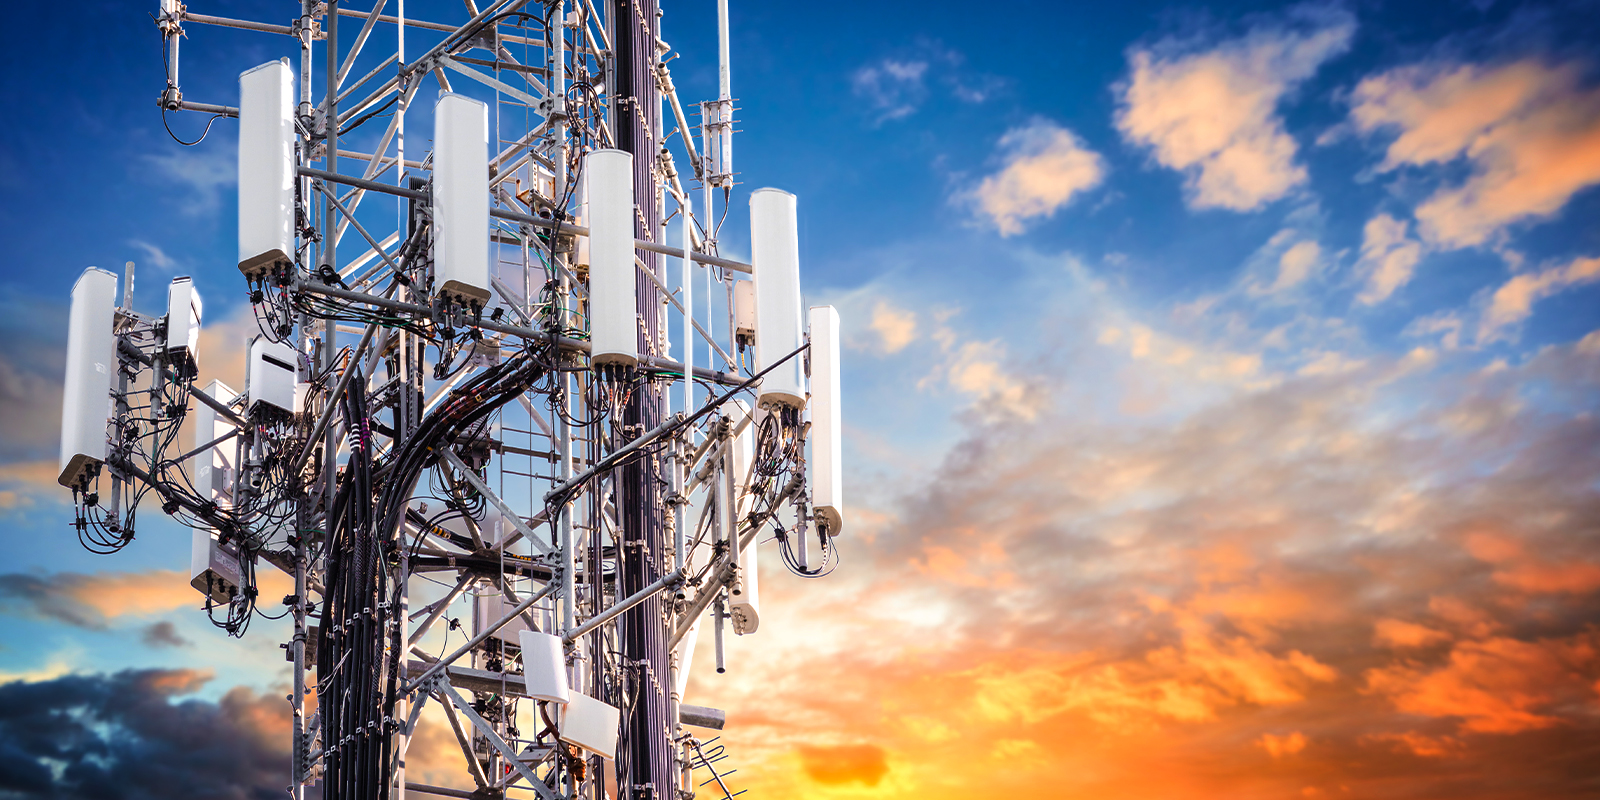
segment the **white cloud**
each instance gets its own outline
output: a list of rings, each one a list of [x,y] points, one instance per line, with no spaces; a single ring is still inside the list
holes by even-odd
[[[914,340],[917,330],[917,317],[913,312],[898,308],[881,300],[874,306],[869,326],[879,336],[883,352],[890,354],[898,352],[906,347]]]
[[[1366,286],[1358,297],[1359,302],[1370,305],[1381,302],[1410,281],[1422,253],[1422,245],[1410,237],[1407,223],[1386,214],[1380,214],[1367,222],[1364,228],[1360,264],[1366,275]]]
[[[1283,291],[1294,287],[1310,277],[1320,261],[1321,253],[1320,246],[1314,241],[1301,241],[1286,250],[1279,259],[1279,270],[1277,278],[1269,288],[1271,292]]]
[[[1564,265],[1552,267],[1536,272],[1516,275],[1494,292],[1481,320],[1478,337],[1480,342],[1490,342],[1502,337],[1505,330],[1522,322],[1530,316],[1535,302],[1574,286],[1600,281],[1600,257],[1576,259]]]
[[[929,67],[928,61],[919,59],[911,60],[885,59],[876,64],[863,67],[854,74],[852,83],[855,94],[864,99],[873,107],[877,123],[881,123],[905,117],[915,112],[927,96],[925,77]]]
[[[1447,350],[1455,350],[1460,346],[1463,323],[1461,315],[1455,311],[1445,310],[1416,319],[1403,331],[1403,335],[1411,337],[1421,337],[1438,336],[1439,346]]]
[[[1046,120],[1036,120],[1026,126],[1010,130],[998,141],[1004,164],[1000,171],[983,179],[971,196],[977,208],[1005,236],[1020,233],[1026,220],[1042,216],[1048,217],[1078,194],[1097,186],[1102,180],[1106,169],[1102,158],[1084,145],[1075,134]]]
[[[1360,132],[1399,132],[1379,169],[1449,163],[1464,158],[1472,167],[1471,175],[1460,183],[1439,189],[1415,210],[1421,234],[1429,243],[1453,249],[1484,244],[1507,226],[1520,221],[1548,217],[1559,211],[1576,192],[1600,182],[1600,90],[1581,89],[1576,65],[1553,67],[1531,60],[1496,67],[1446,63],[1412,65],[1367,78],[1353,91],[1351,121]]]
[[[143,251],[149,265],[164,273],[175,273],[179,267],[179,263],[160,247],[142,240],[129,240],[128,244]]]
[[[181,152],[150,154],[144,156],[144,161],[165,179],[188,187],[192,192],[187,201],[181,204],[182,212],[192,216],[216,214],[223,189],[236,185],[237,181],[236,153],[230,148],[185,149]]]
[[[1120,106],[1115,123],[1127,141],[1151,149],[1158,164],[1184,172],[1189,205],[1194,208],[1224,208],[1247,212],[1284,196],[1307,179],[1305,168],[1296,162],[1297,144],[1285,131],[1277,107],[1282,98],[1316,71],[1322,63],[1346,50],[1356,26],[1353,17],[1339,9],[1301,10],[1295,15],[1310,23],[1303,31],[1284,26],[1258,26],[1243,37],[1197,52],[1169,41],[1130,53],[1132,75],[1119,89]]]
[[[1000,77],[967,69],[964,54],[944,46],[939,40],[920,39],[898,53],[860,67],[850,76],[854,95],[864,102],[875,126],[908,117],[919,111],[940,88],[952,99],[962,103],[979,104],[986,102],[1005,88],[1007,82]]]

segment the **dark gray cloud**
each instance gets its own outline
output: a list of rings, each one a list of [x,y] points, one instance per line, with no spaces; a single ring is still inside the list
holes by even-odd
[[[163,620],[149,625],[143,630],[142,641],[147,645],[154,648],[181,647],[188,647],[193,643],[181,636],[172,622]]]
[[[281,698],[260,695],[239,686],[215,702],[183,697],[203,687],[210,676],[190,670],[128,670],[109,675],[74,675],[38,682],[16,682],[0,685],[0,797],[9,800],[137,800],[180,797],[195,800],[262,800],[285,797],[290,765],[287,703]]]
[[[73,576],[67,574],[0,573],[0,608],[10,612],[31,612],[39,616],[78,627],[98,630],[107,628],[104,618],[97,612],[85,606],[69,589],[65,579]]]

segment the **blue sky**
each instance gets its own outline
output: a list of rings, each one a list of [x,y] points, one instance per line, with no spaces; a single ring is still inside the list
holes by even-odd
[[[744,736],[754,782],[780,797],[796,775],[814,792],[928,793],[945,738],[909,734],[890,717],[971,731],[1016,724],[996,758],[1041,781],[1074,739],[1053,724],[1115,727],[1132,753],[1146,724],[1175,738],[1173,764],[1258,757],[1275,767],[1154,787],[1133,774],[1083,786],[1084,792],[1325,791],[1335,755],[1383,750],[1415,797],[1446,790],[1473,754],[1536,748],[1538,736],[1594,730],[1595,696],[1566,705],[1453,668],[1495,657],[1531,676],[1563,657],[1577,683],[1595,683],[1597,605],[1595,506],[1594,418],[1600,340],[1600,3],[1487,1],[1423,3],[731,4],[739,179],[723,252],[746,254],[745,190],[774,185],[798,194],[807,299],[839,306],[845,325],[847,449],[854,534],[834,584],[769,582],[774,626],[734,647],[750,670],[696,690],[731,707],[806,658],[799,643],[861,634],[848,609],[903,623],[879,656],[817,679],[858,706],[804,711],[789,730],[756,721]],[[53,460],[66,298],[82,268],[138,262],[137,308],[155,313],[172,275],[195,275],[210,319],[239,332],[245,289],[234,268],[234,121],[219,120],[199,147],[174,144],[154,103],[164,83],[152,2],[25,6],[1,78],[11,113],[0,133],[0,215],[10,248],[0,274],[0,324],[13,346],[0,353],[0,510],[8,529],[8,572],[93,582],[184,567],[188,537],[148,508],[140,541],[113,559],[84,554],[70,537],[64,493],[32,464]],[[206,697],[281,680],[271,625],[240,645],[209,629],[192,602],[151,600],[150,613],[106,613],[74,626],[18,595],[0,618],[0,674],[29,677],[149,666],[214,668]],[[194,26],[183,46],[186,98],[232,105],[239,71],[293,52],[288,38]],[[716,89],[714,4],[697,1],[665,7],[674,81],[688,104]],[[993,715],[959,722],[897,695],[898,711],[864,714],[918,674],[953,676]],[[1143,697],[1163,680],[1195,688],[1196,716],[1109,696]],[[192,11],[286,23],[293,4],[210,1]],[[1535,699],[1498,713],[1435,686],[1460,677],[1460,686]],[[165,620],[198,646],[148,645],[148,627]],[[1260,668],[1254,684],[1204,659],[1221,651]],[[458,22],[461,4],[412,2],[408,14]],[[197,137],[206,117],[188,112],[167,119],[179,137]],[[1341,703],[1369,709],[1360,722],[1331,721]],[[1514,498],[1536,484],[1551,493],[1531,510]],[[993,631],[974,630],[971,608],[989,610]],[[420,116],[407,155],[427,150]],[[827,752],[856,771],[817,766]]]

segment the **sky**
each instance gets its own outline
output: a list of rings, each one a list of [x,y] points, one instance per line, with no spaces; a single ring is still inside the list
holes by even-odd
[[[847,522],[834,575],[803,581],[764,560],[761,630],[730,642],[725,676],[698,661],[686,701],[726,709],[730,783],[765,798],[1600,798],[1600,241],[1600,5],[1595,2],[950,4],[734,3],[731,18],[740,190],[776,185],[798,195],[806,302],[836,305],[843,323]],[[150,3],[27,4],[0,75],[10,114],[0,133],[0,220],[9,249],[0,269],[0,506],[7,545],[0,586],[0,797],[278,796],[287,780],[282,627],[263,620],[241,641],[211,628],[186,580],[187,532],[147,508],[135,544],[112,558],[84,553],[69,530],[70,500],[54,481],[66,300],[82,268],[138,262],[136,308],[160,314],[167,280],[193,274],[206,298],[205,352],[224,352],[253,326],[233,264],[235,123],[220,119],[198,147],[174,144],[154,103],[165,81]],[[238,71],[292,52],[286,39],[194,27],[184,45],[186,98],[228,104]],[[690,103],[715,94],[715,4],[664,3],[675,83]],[[192,11],[287,23],[293,3],[208,0]],[[450,780],[449,735],[434,728],[416,744],[421,774]],[[747,256],[743,202],[734,201],[723,252]],[[409,12],[454,23],[465,9],[441,1]],[[175,134],[197,137],[203,116],[169,116]]]

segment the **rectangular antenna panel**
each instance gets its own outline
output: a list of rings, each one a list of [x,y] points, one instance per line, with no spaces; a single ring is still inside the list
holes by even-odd
[[[833,306],[810,307],[811,363],[811,428],[812,456],[809,464],[811,501],[818,524],[826,525],[830,535],[837,535],[842,528],[842,448],[839,317]]]
[[[248,376],[248,408],[251,415],[268,408],[287,413],[293,413],[295,409],[298,358],[295,349],[286,343],[276,343],[259,337],[251,346],[249,353]]]
[[[734,436],[728,448],[726,467],[732,479],[733,488],[731,516],[734,520],[744,519],[749,504],[747,496],[751,480],[750,470],[754,455],[754,444],[759,428],[760,418],[766,414],[759,410],[754,412],[741,400],[734,400],[728,407],[728,412],[735,429],[747,420],[744,429]],[[730,611],[734,632],[743,635],[754,633],[759,626],[759,598],[758,541],[753,540],[739,552],[737,573],[729,588],[732,601]],[[736,525],[733,535],[738,535]]]
[[[177,277],[169,286],[168,300],[166,350],[173,367],[183,366],[193,374],[198,364],[198,348],[203,309],[200,296],[190,277]]]
[[[560,636],[525,630],[518,633],[518,641],[521,647],[527,696],[537,699],[566,704],[570,698],[563,644]]]
[[[638,362],[638,312],[636,302],[635,229],[633,155],[621,150],[602,149],[587,155],[585,172],[589,191],[590,265],[589,277],[591,365],[618,364],[633,366]]]
[[[88,470],[104,461],[107,453],[107,428],[112,412],[112,379],[118,367],[113,329],[118,279],[110,272],[91,267],[83,272],[72,289],[62,404],[62,423],[58,483],[69,488],[78,483]]]
[[[432,206],[434,269],[440,293],[466,303],[486,306],[489,299],[489,205],[487,104],[456,93],[446,93],[439,98],[435,108]]]
[[[491,588],[483,594],[474,596],[474,610],[476,617],[477,630],[485,630],[515,608],[515,604],[506,600],[503,594]],[[492,636],[506,642],[518,645],[520,633],[531,630],[523,616],[519,616],[496,631]],[[526,614],[531,617],[537,612],[531,608]]]
[[[209,595],[213,602],[225,604],[237,593],[241,584],[240,567],[237,553],[230,547],[221,545],[210,530],[202,528],[192,529],[191,570],[191,586],[204,595]]]
[[[561,710],[558,727],[560,739],[608,759],[614,759],[617,746],[621,710],[604,702],[574,691],[566,704]]]
[[[750,198],[752,271],[756,304],[756,366],[759,373],[801,347],[803,340],[798,250],[796,198],[793,194],[772,188],[754,190]],[[758,405],[765,407],[783,405],[804,408],[803,355],[797,355],[764,376],[759,384]]]
[[[239,269],[248,277],[260,277],[278,266],[293,264],[294,234],[295,128],[293,118],[293,74],[286,62],[274,61],[245,72],[240,76],[240,100],[238,154]]]
[[[237,437],[195,454],[192,467],[195,487],[202,497],[224,508],[232,507],[232,486],[239,441]],[[206,403],[198,403],[195,415],[194,448],[198,448],[232,432],[235,426]],[[238,393],[219,380],[213,380],[204,390],[207,395],[224,403],[231,401]]]
[[[734,325],[735,340],[741,344],[748,345],[755,343],[757,326],[756,322],[755,287],[753,281],[735,281],[733,285]]]
[[[576,201],[575,224],[581,227],[588,228],[590,224],[588,178],[587,170],[580,173],[575,187]],[[574,267],[587,268],[591,265],[590,236],[576,236],[572,262]]]

